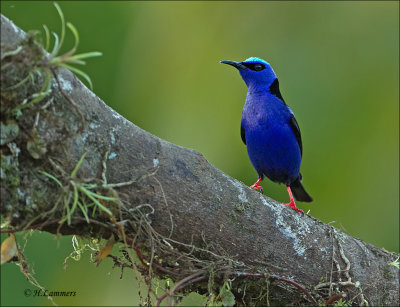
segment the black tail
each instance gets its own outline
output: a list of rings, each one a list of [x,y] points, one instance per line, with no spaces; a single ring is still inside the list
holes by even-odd
[[[294,182],[290,185],[291,190],[295,199],[299,201],[306,202],[312,202],[313,200],[313,198],[307,193],[302,185],[301,180],[301,174],[300,177]]]

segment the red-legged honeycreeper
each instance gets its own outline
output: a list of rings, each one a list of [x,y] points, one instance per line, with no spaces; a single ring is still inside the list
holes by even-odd
[[[300,129],[292,111],[286,104],[280,92],[278,79],[274,71],[268,62],[252,56],[243,62],[223,61],[219,63],[227,64],[237,68],[248,88],[245,104],[242,112],[241,127],[241,138],[246,146],[250,160],[258,174],[258,179],[250,188],[262,191],[260,183],[266,175],[272,182],[285,183],[291,202],[283,204],[290,206],[294,210],[303,214],[303,210],[297,208],[294,200],[309,202],[313,200],[303,187],[301,181],[300,167],[302,155],[302,145]]]

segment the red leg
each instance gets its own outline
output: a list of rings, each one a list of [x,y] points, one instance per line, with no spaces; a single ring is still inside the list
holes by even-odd
[[[263,188],[259,185],[262,180],[262,179],[260,176],[257,181],[252,185],[249,187],[252,189],[259,190],[259,191],[263,192]]]
[[[283,203],[283,204],[288,206],[292,208],[294,210],[298,212],[303,214],[304,216],[304,213],[302,209],[297,208],[292,194],[291,190],[289,186],[286,186],[290,199],[290,203]]]

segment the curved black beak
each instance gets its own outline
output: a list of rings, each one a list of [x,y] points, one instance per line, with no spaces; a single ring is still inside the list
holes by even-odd
[[[248,70],[248,68],[240,62],[231,61],[223,60],[225,61],[220,61],[220,63],[225,64],[231,65],[232,66],[238,69],[247,70]]]

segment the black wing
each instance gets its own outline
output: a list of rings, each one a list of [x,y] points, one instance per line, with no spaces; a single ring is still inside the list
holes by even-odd
[[[293,114],[290,115],[289,125],[292,129],[295,135],[300,149],[301,155],[302,157],[302,143],[300,129],[298,124]]]
[[[297,122],[292,112],[290,116],[289,124],[293,131],[295,135],[301,152],[301,157],[302,155],[302,146],[301,135],[299,127]],[[270,93],[274,95],[279,99],[286,105],[286,104],[281,94],[279,87],[279,82],[277,78],[276,78],[270,86],[269,91],[270,89]]]
[[[245,132],[245,130],[242,124],[241,126],[241,137],[244,144],[246,145]]]
[[[276,78],[270,86],[270,88],[269,89],[271,94],[274,95],[278,98],[285,104],[286,104],[281,94],[279,87],[279,82],[277,78]]]

